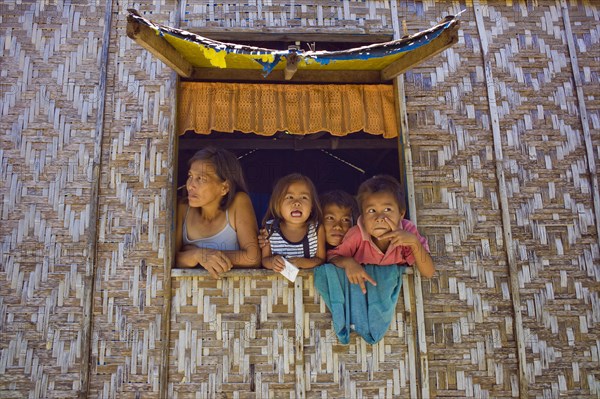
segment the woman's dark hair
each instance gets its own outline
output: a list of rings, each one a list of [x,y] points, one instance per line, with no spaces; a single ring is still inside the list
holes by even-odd
[[[324,210],[326,206],[332,205],[336,205],[341,208],[349,208],[351,211],[352,220],[352,224],[356,224],[359,213],[357,202],[353,196],[346,192],[342,190],[332,190],[320,195],[320,201],[321,209]]]
[[[241,166],[236,156],[227,150],[217,147],[209,146],[196,152],[188,162],[188,169],[195,161],[204,161],[212,164],[219,179],[224,182],[228,182],[229,186],[229,191],[221,200],[219,205],[221,210],[227,210],[238,192],[248,193],[248,191]]]
[[[359,187],[357,195],[358,204],[362,213],[363,209],[363,204],[366,197],[372,194],[383,192],[391,194],[394,197],[401,212],[406,212],[405,196],[401,184],[393,177],[389,175],[376,175],[362,183]]]
[[[275,185],[270,199],[268,208],[262,221],[262,225],[265,226],[267,221],[273,219],[277,221],[281,219],[281,203],[290,185],[297,182],[303,182],[308,186],[312,200],[311,209],[311,213],[307,222],[317,225],[321,223],[322,219],[322,211],[319,202],[317,191],[311,179],[299,173],[293,173],[279,179]]]

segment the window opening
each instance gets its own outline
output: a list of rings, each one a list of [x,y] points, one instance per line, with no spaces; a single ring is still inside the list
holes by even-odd
[[[224,133],[214,132],[208,135],[200,135],[193,132],[188,132],[180,137],[177,185],[180,189],[178,193],[179,199],[184,195],[188,161],[196,151],[210,145],[218,146],[227,149],[236,155],[242,165],[258,221],[260,221],[266,210],[273,186],[279,178],[293,172],[305,174],[312,179],[319,193],[339,188],[355,196],[360,183],[376,174],[389,174],[400,180],[397,142],[397,138],[389,139],[360,132],[350,134],[341,138],[325,133],[303,136],[291,136],[282,132],[272,137],[259,136],[251,133]]]

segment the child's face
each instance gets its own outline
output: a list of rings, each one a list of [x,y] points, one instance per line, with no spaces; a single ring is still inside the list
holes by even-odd
[[[312,209],[312,203],[313,199],[308,184],[301,182],[295,182],[289,185],[282,202],[280,210],[282,219],[288,223],[297,224],[303,224],[309,219]]]
[[[401,211],[395,198],[391,193],[383,192],[379,192],[368,195],[363,202],[362,207],[362,214],[364,226],[367,232],[377,241],[377,238],[393,229],[395,230],[404,216],[404,211]]]
[[[224,195],[228,193],[228,184],[220,180],[212,163],[205,161],[194,161],[190,167],[186,184],[188,195],[188,200],[191,207],[203,207],[212,203],[219,203]]]
[[[341,207],[335,204],[328,204],[323,208],[324,220],[324,226],[327,244],[331,246],[338,246],[353,223],[352,216],[352,210],[348,207]]]

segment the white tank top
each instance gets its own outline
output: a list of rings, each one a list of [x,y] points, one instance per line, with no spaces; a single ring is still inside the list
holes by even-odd
[[[188,205],[183,224],[183,245],[194,245],[200,248],[207,248],[225,251],[228,250],[238,250],[240,249],[237,237],[237,233],[229,223],[228,210],[226,210],[226,220],[227,222],[225,226],[221,231],[210,237],[201,238],[194,240],[189,240],[187,232],[187,216],[189,211],[189,207]]]

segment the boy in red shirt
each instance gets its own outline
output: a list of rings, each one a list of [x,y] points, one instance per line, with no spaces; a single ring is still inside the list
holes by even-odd
[[[359,188],[357,197],[361,213],[357,225],[349,229],[342,241],[337,247],[327,251],[330,262],[317,267],[314,272],[315,286],[331,312],[333,329],[341,344],[349,344],[351,332],[358,333],[368,344],[374,344],[383,339],[394,316],[398,297],[402,284],[402,277],[407,265],[416,265],[423,277],[431,277],[434,272],[433,262],[428,252],[427,240],[419,234],[414,223],[403,219],[405,213],[404,198],[401,186],[397,180],[390,176],[378,175],[364,182]],[[365,281],[372,283],[366,287]]]
[[[419,234],[415,225],[411,221],[403,219],[406,212],[401,184],[391,176],[383,175],[378,175],[362,183],[357,194],[359,207],[361,214],[356,225],[349,229],[339,246],[328,251],[327,255],[330,262],[344,269],[350,283],[359,285],[363,293],[366,293],[365,280],[376,286],[376,283],[366,271],[362,264],[378,265],[382,266],[407,264],[416,266],[424,277],[431,277],[435,270],[426,239]]]

